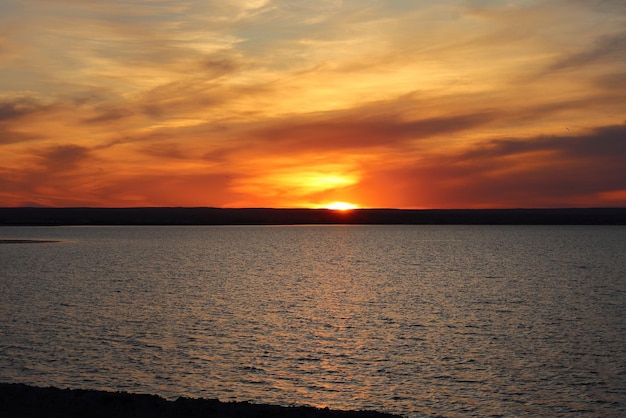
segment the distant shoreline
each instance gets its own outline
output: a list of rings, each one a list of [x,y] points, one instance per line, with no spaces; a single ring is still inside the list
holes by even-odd
[[[21,384],[0,383],[0,415],[7,418],[42,417],[95,417],[140,418],[144,417],[159,418],[211,417],[216,418],[238,417],[321,418],[391,418],[400,416],[372,411],[343,411],[301,406],[286,407],[266,404],[254,404],[246,402],[222,402],[216,399],[198,399],[181,397],[174,401],[168,401],[156,395],[136,394],[90,390],[80,390],[60,389],[52,387],[43,388]]]
[[[284,209],[250,208],[235,209],[158,207],[138,208],[26,208],[0,208],[0,226],[51,225],[274,225],[321,224],[402,225],[414,224],[451,225],[626,225],[626,208],[574,208],[552,209],[453,209],[431,210],[371,209],[358,209],[346,211],[323,209]]]

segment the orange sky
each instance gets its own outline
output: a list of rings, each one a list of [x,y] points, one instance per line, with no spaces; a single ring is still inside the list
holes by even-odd
[[[0,3],[0,206],[107,206],[321,207],[337,200],[365,207],[437,208],[626,206],[626,3],[622,0],[442,0],[184,0],[180,1],[4,0]]]

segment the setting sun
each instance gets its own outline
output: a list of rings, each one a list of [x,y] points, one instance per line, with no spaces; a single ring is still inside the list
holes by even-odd
[[[326,206],[327,209],[336,210],[341,210],[341,211],[357,209],[358,207],[357,205],[345,202],[333,202]]]

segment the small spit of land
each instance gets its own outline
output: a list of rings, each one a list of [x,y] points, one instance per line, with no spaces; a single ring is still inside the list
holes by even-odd
[[[424,224],[440,225],[444,224],[509,225],[626,225],[626,208],[598,208],[532,209],[425,210],[374,209],[359,209],[344,211],[321,209],[276,209],[258,208],[236,209],[203,208],[34,208],[0,208],[0,225],[282,225],[309,224]]]
[[[54,387],[42,388],[19,384],[0,383],[0,416],[8,418],[46,417],[55,418],[91,417],[96,418],[125,417],[142,418],[160,418],[211,417],[215,418],[236,417],[276,417],[289,418],[293,417],[314,418],[391,418],[399,416],[370,411],[340,411],[307,407],[284,407],[271,405],[253,404],[246,402],[224,402],[214,399],[197,399],[181,397],[174,401],[168,401],[156,395],[130,394],[123,392],[108,392],[104,391],[59,389]]]
[[[0,239],[0,244],[27,244],[48,243],[52,243],[59,242],[61,241],[55,240],[47,240],[25,239]]]

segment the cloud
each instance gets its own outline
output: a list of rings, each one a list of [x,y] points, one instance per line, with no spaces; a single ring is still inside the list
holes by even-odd
[[[112,176],[92,189],[92,195],[85,195],[86,199],[91,198],[95,202],[90,205],[103,206],[185,206],[191,207],[204,206],[234,206],[232,204],[243,197],[229,188],[232,178],[229,172],[212,174],[179,172],[165,174],[159,173],[139,173],[134,175]]]
[[[548,69],[550,71],[556,71],[582,67],[589,65],[610,61],[623,62],[623,59],[626,54],[626,32],[620,32],[620,33],[604,36],[596,40],[594,44],[587,49],[568,55],[551,65]]]
[[[241,69],[242,65],[237,58],[227,53],[216,53],[200,57],[200,69],[205,79],[208,77],[215,78],[234,73]]]
[[[127,109],[112,107],[114,108],[104,108],[98,109],[97,114],[93,116],[82,119],[82,122],[86,124],[101,124],[106,123],[117,122],[122,119],[127,118],[133,115],[133,112]]]
[[[63,145],[58,145],[49,147],[37,153],[41,160],[41,164],[54,173],[64,171],[71,170],[78,167],[81,163],[90,157],[90,152],[88,148],[82,146],[71,144],[67,144]]]
[[[184,152],[181,147],[178,143],[169,142],[171,143],[162,143],[150,144],[142,148],[142,151],[149,155],[163,159],[190,159]]]
[[[0,124],[0,145],[6,145],[39,140],[45,138],[45,136],[41,134],[37,134],[15,131],[9,129],[3,128]]]
[[[43,105],[33,98],[25,96],[19,97],[0,100],[0,122],[20,118],[44,110],[47,106]]]
[[[570,161],[575,160],[601,159],[605,161],[611,159],[617,159],[626,164],[626,124],[594,128],[588,133],[577,136],[544,136],[526,139],[500,139],[487,142],[459,156],[460,159],[499,158],[531,153],[549,152],[556,156],[560,156]],[[593,165],[590,161],[586,163]]]
[[[49,137],[47,135],[29,127],[29,122],[32,118],[43,114],[54,109],[53,106],[43,104],[34,98],[26,95],[18,95],[15,97],[6,97],[0,100],[0,145],[16,144],[22,142],[33,141]]]
[[[291,151],[319,150],[324,151],[356,149],[365,149],[373,147],[387,147],[436,136],[449,135],[487,124],[493,119],[492,113],[486,112],[410,120],[397,114],[385,115],[360,115],[356,112],[349,115],[334,114],[313,116],[309,119],[282,120],[278,123],[248,132],[249,136],[256,138],[261,146],[282,147]]]
[[[626,201],[602,200],[602,196],[617,194],[626,189],[626,173],[623,169],[626,165],[626,124],[596,128],[581,136],[542,136],[531,138],[514,138],[493,140],[457,154],[427,156],[413,165],[384,169],[364,180],[364,187],[376,188],[380,184],[394,184],[394,194],[385,196],[397,206],[422,207],[495,207],[572,206],[625,205]]]
[[[584,5],[584,6],[595,10],[612,14],[617,13],[626,13],[626,4],[621,0],[597,0],[593,1],[585,0],[575,0],[574,2]],[[567,0],[563,3],[569,3],[569,0]]]
[[[620,72],[611,73],[599,76],[595,80],[596,85],[603,89],[611,91],[624,92],[626,91],[626,71]]]

